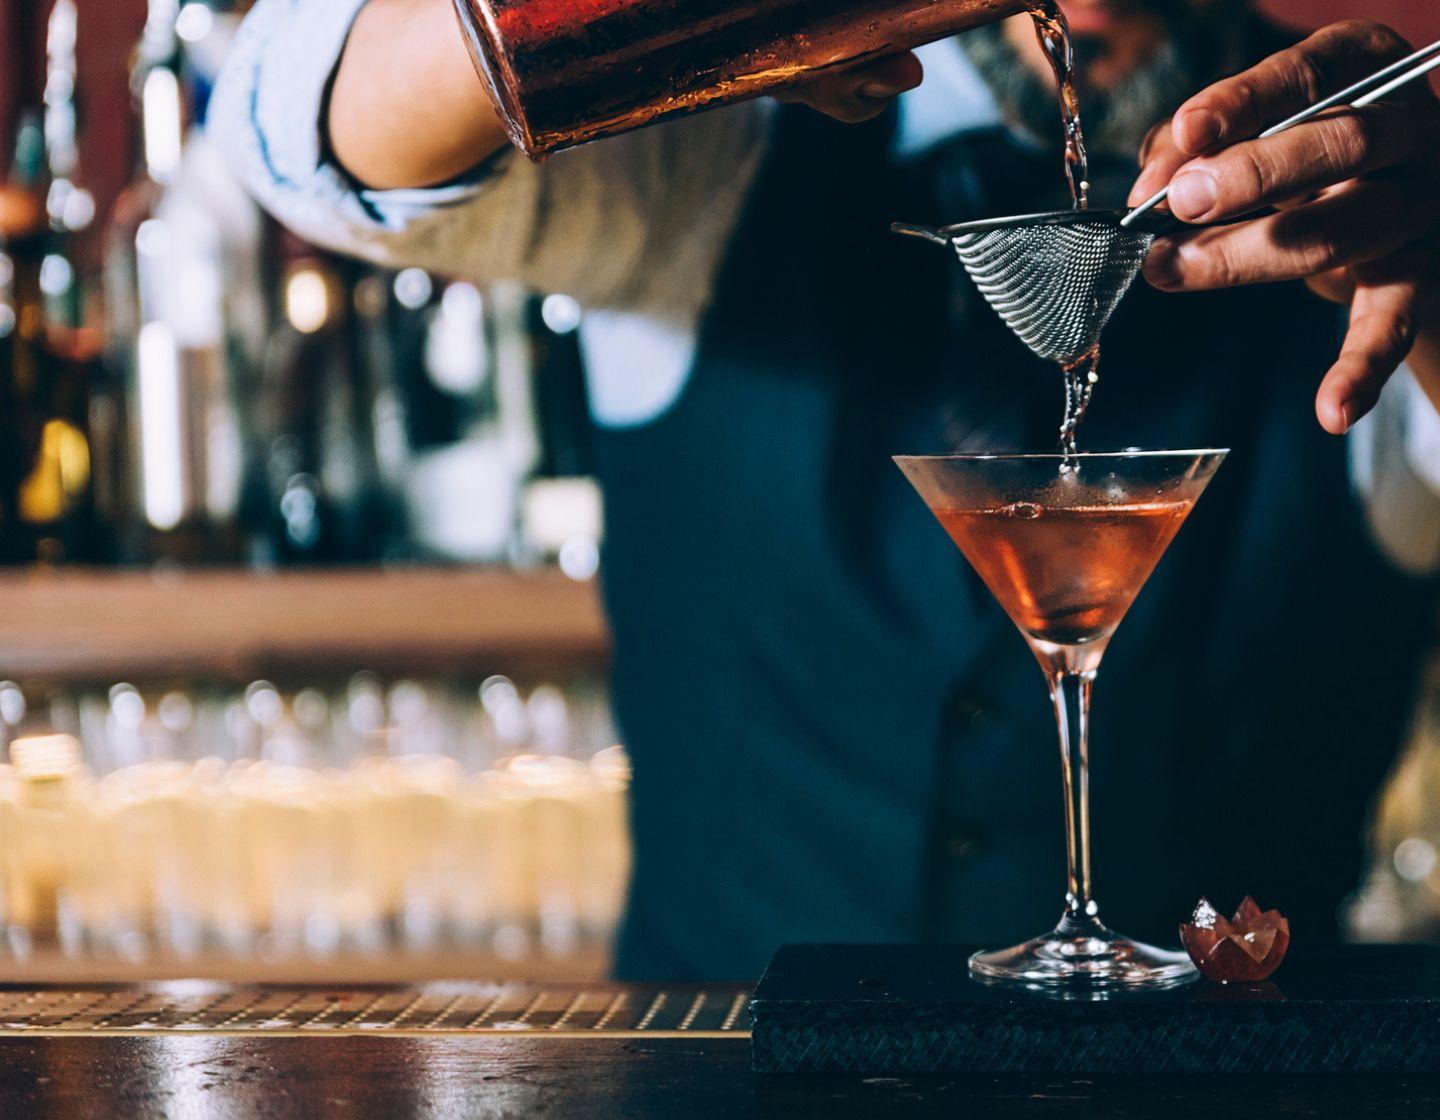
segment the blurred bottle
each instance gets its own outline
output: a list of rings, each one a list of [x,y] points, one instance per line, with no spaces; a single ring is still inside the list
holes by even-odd
[[[106,248],[106,292],[110,323],[108,349],[127,391],[129,443],[134,465],[127,494],[133,511],[125,551],[131,558],[189,562],[235,560],[245,555],[240,519],[246,425],[242,402],[249,398],[252,362],[263,328],[257,264],[260,221],[227,174],[215,149],[188,130],[195,121],[195,84],[188,80],[178,0],[151,0],[131,79],[141,121],[141,158],[136,177],[117,202]],[[203,43],[215,23],[190,19],[189,36]]]
[[[34,108],[20,112],[8,179],[0,188],[0,378],[0,504],[0,554],[6,562],[24,561],[30,553],[19,512],[19,489],[29,448],[35,438],[28,405],[44,375],[44,310],[40,279],[47,230],[44,203],[38,191],[39,168],[43,159],[43,135]]]
[[[530,310],[530,326],[535,348],[535,391],[537,419],[541,435],[541,455],[536,474],[543,478],[593,477],[595,470],[593,433],[579,337],[584,313],[575,298],[562,294],[553,294],[532,300]]]
[[[515,534],[518,483],[534,454],[526,427],[509,427],[519,440],[507,438],[502,402],[518,368],[528,378],[528,360],[510,328],[516,294],[506,289],[481,289],[467,282],[435,283],[433,298],[423,305],[423,340],[421,360],[412,383],[415,455],[406,490],[416,544],[426,554],[459,561],[498,562],[510,556]],[[396,277],[396,289],[402,298],[416,298],[425,274],[411,271]]]
[[[79,177],[77,44],[78,14],[75,0],[54,0],[47,29],[47,70],[44,91],[44,129],[48,185],[46,201],[50,232],[40,275],[46,310],[46,337],[52,372],[46,395],[43,467],[31,472],[38,485],[22,492],[22,516],[28,505],[36,530],[38,558],[101,561],[113,555],[109,526],[118,479],[118,393],[103,362],[103,337],[93,275],[79,250],[79,240],[93,223],[96,202]]]
[[[5,243],[0,258],[0,332],[4,335],[5,481],[6,529],[3,549],[6,560],[55,562],[85,557],[91,523],[89,444],[87,436],[87,363],[83,343],[83,305],[78,272],[70,251],[65,203],[75,165],[73,83],[74,8],[70,0],[58,0],[49,29],[51,73],[42,95],[30,67],[20,66],[21,107],[9,180],[5,190],[7,216],[0,228]],[[33,42],[30,5],[21,5],[16,33],[20,43]],[[48,192],[52,162],[57,173]]]
[[[405,486],[412,461],[412,445],[410,433],[411,407],[406,393],[408,372],[419,364],[419,348],[423,343],[415,328],[417,316],[396,297],[392,273],[367,269],[355,282],[352,294],[368,381],[368,432],[374,464],[374,498],[378,511],[379,536],[371,550],[381,560],[404,560],[413,558],[408,511],[405,500]]]
[[[560,293],[531,300],[529,325],[534,351],[533,393],[540,454],[522,497],[521,534],[523,561],[557,563],[571,578],[590,579],[598,568],[603,516],[600,492],[595,475],[593,432],[579,339],[583,311],[574,299]]]
[[[170,193],[173,208],[199,212],[195,218],[219,235],[214,251],[224,263],[221,298],[227,346],[235,352],[236,370],[255,384],[271,326],[268,308],[272,293],[266,220],[256,203],[232,173],[221,143],[207,129],[211,94],[248,2],[185,0],[176,17],[175,31],[181,41],[186,98],[193,124],[185,142],[178,178]],[[255,432],[248,426],[243,434],[253,439]],[[242,407],[242,420],[249,419]]]
[[[395,291],[423,325],[419,360],[407,385],[413,458],[407,494],[416,544],[426,553],[469,562],[508,561],[522,566],[568,558],[582,579],[593,573],[599,537],[599,493],[590,475],[593,465],[588,408],[577,340],[580,312],[576,301],[560,295],[540,300],[518,284],[496,283],[482,289],[462,281],[441,285],[416,269],[396,276]]]
[[[1411,740],[1395,766],[1377,804],[1371,828],[1371,864],[1361,889],[1351,899],[1347,914],[1350,936],[1357,941],[1388,941],[1435,940],[1440,934],[1440,804],[1435,795],[1440,786],[1440,657],[1430,662]]]
[[[372,423],[373,385],[367,361],[364,327],[356,303],[357,266],[321,255],[295,242],[281,284],[282,309],[264,361],[265,428],[270,440],[266,461],[269,505],[264,525],[268,542],[266,559],[278,563],[341,562],[373,558],[385,537],[384,510]]]

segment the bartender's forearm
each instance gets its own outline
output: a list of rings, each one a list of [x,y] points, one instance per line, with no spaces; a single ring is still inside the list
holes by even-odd
[[[471,62],[450,0],[370,0],[358,14],[336,72],[328,112],[329,139],[335,159],[357,180],[375,189],[413,188],[437,185],[464,173],[508,143],[507,137]]]

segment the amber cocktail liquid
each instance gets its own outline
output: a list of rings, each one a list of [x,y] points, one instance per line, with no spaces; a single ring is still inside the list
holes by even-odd
[[[896,458],[897,463],[1024,636],[1044,671],[1057,718],[1065,805],[1067,884],[1064,912],[1055,930],[1010,948],[976,953],[970,960],[971,974],[985,981],[1023,984],[1089,999],[1113,989],[1166,986],[1191,981],[1197,973],[1185,953],[1140,943],[1116,934],[1101,922],[1091,886],[1088,778],[1088,727],[1091,690],[1108,642],[1225,457],[1224,450],[1102,454],[958,455]]]
[[[1184,502],[1108,506],[1052,507],[1022,501],[990,509],[934,509],[935,514],[1015,623],[1030,637],[1057,645],[1089,643],[1111,636],[1193,507]]]

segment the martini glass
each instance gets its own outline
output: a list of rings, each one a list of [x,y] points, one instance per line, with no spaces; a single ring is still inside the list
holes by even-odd
[[[969,966],[975,978],[1092,992],[1112,988],[1166,987],[1191,980],[1197,973],[1185,953],[1164,950],[1120,936],[1101,923],[1091,884],[1088,779],[1088,717],[1092,685],[1111,637],[1228,452],[1218,450],[1094,454],[962,455],[899,457],[895,460],[1024,636],[1038,660],[1048,682],[1058,722],[1065,804],[1068,886],[1063,914],[1055,930],[1012,948],[974,953]]]

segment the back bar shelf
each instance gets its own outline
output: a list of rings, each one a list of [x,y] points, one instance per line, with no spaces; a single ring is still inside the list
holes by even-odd
[[[159,570],[29,569],[0,573],[0,678],[57,683],[137,677],[233,677],[314,667],[417,671],[481,670],[494,661],[546,670],[604,664],[609,645],[595,583],[574,581],[555,569],[520,572],[506,569],[406,567],[267,571],[232,569]]]

